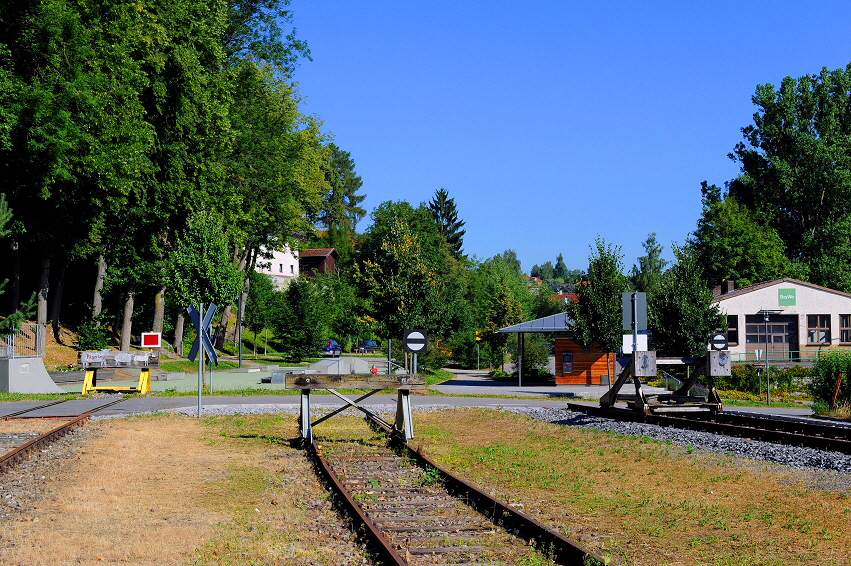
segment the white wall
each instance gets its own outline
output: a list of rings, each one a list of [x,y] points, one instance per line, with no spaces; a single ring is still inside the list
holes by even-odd
[[[287,247],[283,250],[272,250],[270,259],[264,257],[258,258],[256,271],[270,276],[277,287],[280,288],[285,287],[290,280],[298,278],[299,274],[299,265],[297,252]]]
[[[839,314],[851,314],[851,296],[840,292],[785,280],[748,292],[743,292],[727,298],[722,295],[717,301],[721,311],[727,315],[738,315],[739,342],[737,346],[730,346],[730,352],[746,352],[745,333],[745,315],[757,314],[761,310],[782,311],[777,314],[798,315],[798,341],[801,349],[807,349],[807,315],[830,315],[832,346],[839,345]],[[779,289],[795,289],[795,305],[780,305]],[[819,346],[809,346],[809,348],[816,348]]]

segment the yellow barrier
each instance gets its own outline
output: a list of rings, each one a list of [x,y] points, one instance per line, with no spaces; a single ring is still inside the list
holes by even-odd
[[[98,368],[87,368],[82,390],[82,395],[98,392],[109,392],[136,393],[145,394],[150,392],[150,367],[141,368],[139,380],[137,387],[127,386],[97,386],[97,372]]]

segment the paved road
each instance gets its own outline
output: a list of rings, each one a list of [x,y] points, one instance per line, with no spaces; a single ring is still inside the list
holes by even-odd
[[[466,397],[456,397],[433,395],[411,395],[412,407],[431,405],[491,407],[503,406],[552,407],[571,401],[588,400],[593,403],[608,390],[608,386],[536,384],[494,381],[483,371],[453,369],[456,378],[430,388],[434,391],[449,395],[462,395]],[[130,399],[98,414],[114,414],[163,410],[192,407],[197,407],[197,397],[146,397]],[[249,371],[238,372],[214,371],[214,382],[217,389],[228,390],[257,388],[282,390],[284,386],[261,384],[261,378],[270,376],[269,372]],[[265,395],[261,396],[215,397],[205,396],[202,401],[206,405],[241,404],[269,404],[298,406],[299,400],[298,395]],[[807,409],[793,409],[732,407],[731,410],[759,413],[807,416],[812,412]],[[171,388],[197,391],[197,377],[193,375],[179,381],[153,382],[154,388]],[[313,395],[311,402],[312,407],[336,407],[343,403],[330,395]],[[391,404],[396,402],[395,396],[375,395],[362,402],[366,405]],[[665,389],[642,386],[646,393],[662,393]],[[79,385],[67,385],[62,388],[69,391],[79,391]],[[629,383],[623,391],[628,392],[633,388]],[[0,416],[3,412],[4,403],[0,403]]]

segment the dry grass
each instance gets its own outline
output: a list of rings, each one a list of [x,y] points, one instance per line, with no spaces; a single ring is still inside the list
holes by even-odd
[[[0,434],[22,433],[31,433],[42,434],[54,429],[64,424],[68,420],[40,419],[12,419],[8,420],[0,419]]]
[[[252,563],[303,564],[310,561],[320,564],[350,564],[339,558],[347,552],[357,561],[361,556],[355,545],[339,546],[312,526],[342,524],[325,497],[302,451],[249,433],[236,438],[218,436],[216,423],[201,424],[195,419],[170,415],[101,421],[88,425],[95,430],[77,458],[43,482],[44,495],[36,507],[0,524],[0,534],[5,544],[0,550],[1,564],[91,564],[110,563],[157,564],[241,564]],[[278,418],[275,433],[278,439],[295,431],[295,424]]]
[[[76,334],[71,331],[64,326],[60,326],[60,334],[61,344],[55,341],[51,324],[46,325],[46,349],[44,363],[49,372],[70,366],[76,366],[77,360],[77,351],[73,345],[77,339]]]
[[[477,409],[417,415],[416,432],[427,453],[476,483],[495,489],[499,497],[522,504],[524,510],[581,542],[626,564],[732,564],[739,565],[851,564],[851,500],[847,491],[806,488],[806,482],[824,482],[828,474],[807,474],[665,444],[594,431],[563,427],[508,413]]]

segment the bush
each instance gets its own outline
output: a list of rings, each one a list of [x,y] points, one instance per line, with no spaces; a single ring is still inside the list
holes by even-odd
[[[418,355],[418,371],[421,372],[425,370],[434,371],[445,367],[452,352],[442,345],[438,343],[429,343],[426,353]]]
[[[549,349],[546,337],[542,334],[527,334],[525,338],[523,362],[523,373],[524,377],[534,376],[535,377],[548,374],[549,356]],[[517,356],[517,350],[511,352],[510,360],[515,364],[515,369],[518,361]],[[516,376],[516,368],[514,373]]]
[[[753,365],[745,364],[739,364],[732,367],[731,376],[718,376],[713,378],[717,389],[730,391],[734,390],[756,394],[760,394],[765,391],[767,384],[767,373],[770,380],[772,392],[791,392],[802,386],[801,381],[810,374],[808,369],[797,366],[782,369],[771,366],[767,371],[759,372]]]
[[[87,320],[83,322],[78,326],[77,333],[77,338],[73,345],[78,351],[91,351],[107,349],[109,343],[105,321],[107,317],[105,311],[101,311],[98,315],[93,315]]]
[[[823,354],[816,359],[814,366],[810,371],[810,380],[808,389],[814,400],[832,403],[836,390],[837,380],[840,373],[844,375],[837,398],[838,403],[851,403],[851,352],[836,351]]]

